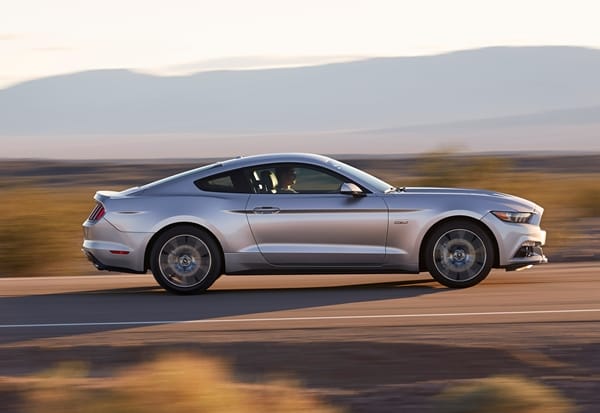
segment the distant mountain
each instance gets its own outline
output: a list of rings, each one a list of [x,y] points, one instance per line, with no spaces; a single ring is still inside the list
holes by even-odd
[[[81,136],[85,135],[122,136],[136,135],[203,136],[258,134],[329,134],[333,137],[354,134],[363,136],[396,134],[421,137],[432,142],[447,133],[486,131],[502,128],[537,128],[537,132],[567,125],[584,125],[589,134],[598,136],[600,115],[600,50],[575,47],[550,47],[495,47],[423,57],[382,58],[310,67],[261,70],[204,72],[182,77],[158,77],[121,70],[90,71],[35,80],[0,90],[0,137],[37,136]]]

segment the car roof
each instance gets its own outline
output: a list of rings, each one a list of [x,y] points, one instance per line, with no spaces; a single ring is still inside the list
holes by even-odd
[[[337,162],[333,159],[321,155],[306,153],[272,153],[268,154],[255,155],[244,157],[238,157],[218,162],[183,172],[149,183],[138,188],[135,190],[146,190],[165,186],[176,185],[190,179],[194,180],[215,174],[241,168],[257,165],[275,163],[306,163],[316,165],[324,165],[328,163]]]
[[[314,164],[325,164],[334,161],[333,159],[322,155],[307,153],[270,153],[266,154],[246,156],[242,156],[224,161],[220,163],[226,166],[226,170],[255,165],[259,164],[297,162],[304,162]]]

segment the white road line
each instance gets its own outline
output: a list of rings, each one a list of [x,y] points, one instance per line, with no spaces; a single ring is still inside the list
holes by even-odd
[[[62,323],[3,324],[1,324],[0,328],[34,328],[67,327],[138,326],[153,325],[176,324],[204,324],[235,323],[275,322],[290,321],[317,321],[340,320],[383,319],[417,318],[438,317],[458,317],[481,316],[523,315],[552,314],[589,313],[600,312],[600,309],[567,309],[564,310],[509,311],[489,312],[452,313],[410,314],[364,315],[332,316],[296,317],[244,318],[208,319],[186,320],[130,321],[108,322],[84,322]]]

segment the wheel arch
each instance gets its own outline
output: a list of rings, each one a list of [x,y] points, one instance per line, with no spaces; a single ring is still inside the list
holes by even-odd
[[[212,238],[215,242],[219,249],[220,257],[223,264],[222,273],[225,273],[225,262],[223,248],[219,240],[212,231],[211,231],[206,227],[193,222],[176,222],[165,226],[159,230],[151,237],[146,246],[144,256],[144,271],[147,271],[150,267],[150,255],[155,242],[163,233],[173,228],[180,226],[191,226],[203,231]]]
[[[452,221],[468,221],[476,225],[484,231],[489,237],[492,243],[494,250],[494,257],[493,268],[497,268],[499,265],[499,251],[498,242],[492,230],[484,223],[480,220],[464,215],[458,215],[456,216],[447,217],[438,221],[430,227],[422,238],[419,248],[419,271],[423,272],[427,271],[426,264],[425,253],[427,244],[433,232],[440,226]]]

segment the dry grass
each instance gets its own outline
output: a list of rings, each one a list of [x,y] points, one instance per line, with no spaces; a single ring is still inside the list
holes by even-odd
[[[86,413],[135,413],[139,412],[172,413],[206,412],[211,413],[225,412],[229,413],[297,412],[332,413],[341,411],[322,402],[293,382],[269,381],[262,383],[245,383],[235,378],[229,366],[220,360],[187,355],[172,355],[139,365],[108,378],[89,378],[81,365],[64,366],[38,376],[10,384],[10,390],[21,394],[21,400],[15,404],[23,406],[22,411],[33,413],[75,412]],[[6,382],[2,387],[9,388]]]
[[[79,272],[83,269],[91,270],[81,252],[82,232],[81,225],[94,205],[93,196],[94,190],[90,188],[72,188],[60,187],[47,189],[35,186],[2,189],[0,197],[0,276],[54,275],[71,275]]]
[[[576,411],[574,405],[555,390],[528,379],[517,377],[492,377],[451,388],[438,397],[436,413],[507,413],[568,413]]]
[[[236,378],[228,364],[219,359],[182,354],[174,354],[159,358],[104,377],[90,377],[84,363],[65,364],[37,375],[25,377],[0,377],[0,398],[6,402],[5,407],[17,412],[38,413],[78,412],[83,413],[138,413],[146,412],[185,413],[194,412],[217,413],[221,412],[234,413],[293,412],[331,413],[343,411],[321,401],[310,391],[289,380],[271,380],[249,383]],[[517,377],[491,377],[451,386],[433,400],[432,412],[441,413],[569,413],[574,412],[574,405],[556,390],[528,379]]]

